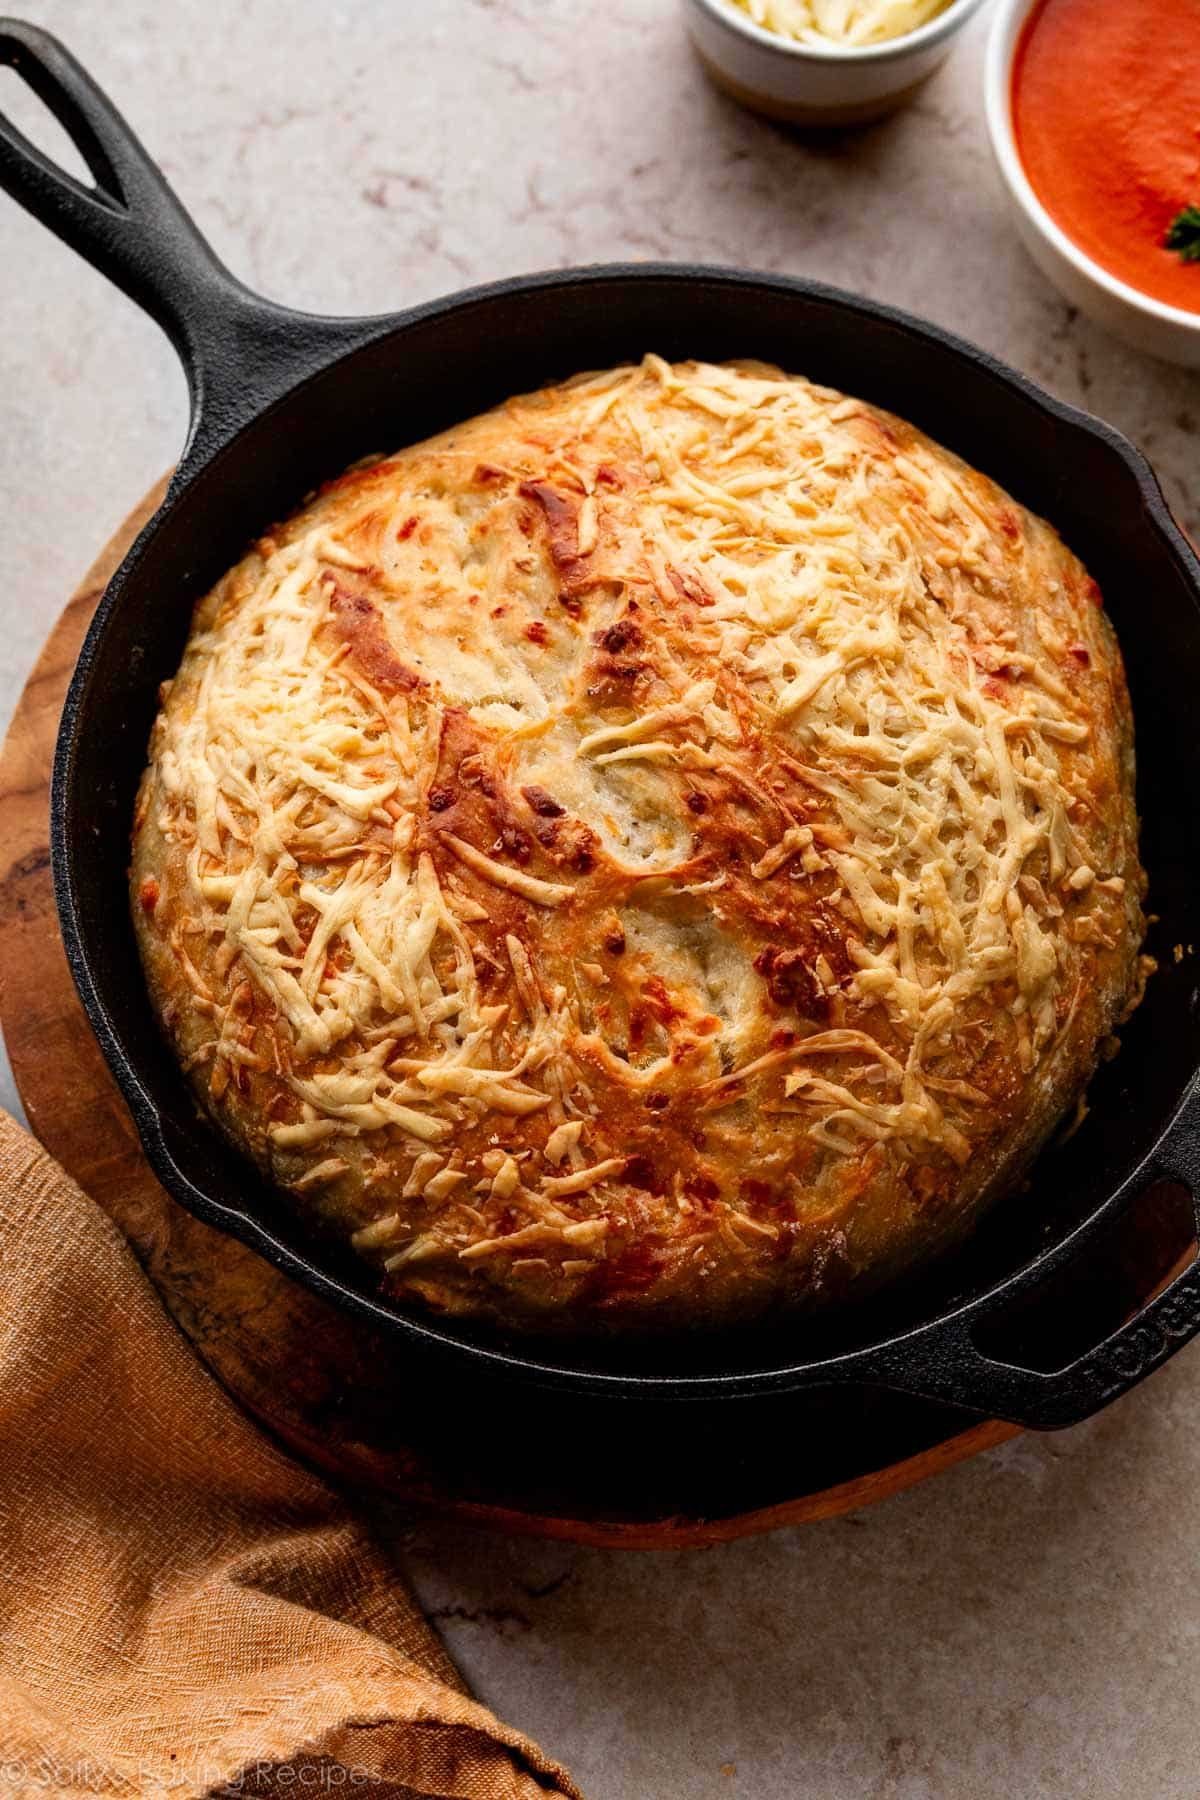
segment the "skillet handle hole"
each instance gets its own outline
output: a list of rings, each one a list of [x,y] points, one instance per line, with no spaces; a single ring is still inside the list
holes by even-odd
[[[41,154],[62,173],[90,189],[98,190],[99,173],[91,168],[72,136],[47,105],[13,68],[0,64],[0,118],[7,118]]]
[[[1189,1189],[1179,1181],[1160,1180],[1151,1185],[1079,1256],[1054,1273],[1002,1316],[983,1321],[971,1335],[978,1350],[991,1360],[1049,1375],[1065,1370],[1136,1315],[1195,1261],[1199,1250],[1195,1206]]]

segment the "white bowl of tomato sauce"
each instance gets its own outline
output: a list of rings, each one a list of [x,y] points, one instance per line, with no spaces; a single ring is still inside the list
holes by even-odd
[[[992,145],[1023,240],[1037,264],[1070,302],[1139,350],[1188,366],[1200,367],[1200,0],[1000,0],[990,37],[985,78],[987,113]]]

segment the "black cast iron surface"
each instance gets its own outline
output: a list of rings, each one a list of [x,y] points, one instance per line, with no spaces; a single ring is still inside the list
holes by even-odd
[[[1200,1001],[1190,959],[1175,960],[1171,947],[1200,942],[1200,818],[1188,799],[1200,786],[1200,565],[1172,521],[1150,467],[1116,431],[1056,401],[982,351],[893,309],[805,281],[708,267],[639,265],[567,270],[494,284],[384,318],[338,321],[294,313],[254,296],[218,263],[126,125],[72,57],[50,36],[18,21],[0,21],[0,61],[15,68],[65,125],[93,171],[94,189],[58,170],[0,114],[0,184],[160,321],[179,350],[192,390],[192,431],[166,501],[108,587],[81,655],[63,715],[54,771],[51,850],[63,936],[78,990],[159,1178],[178,1201],[404,1345],[426,1393],[501,1388],[542,1406],[559,1396],[600,1422],[614,1400],[682,1418],[669,1401],[741,1399],[744,1426],[809,1390],[852,1382],[1044,1428],[1074,1423],[1125,1390],[1200,1330],[1200,1261],[1127,1322],[1062,1369],[1029,1368],[995,1350],[997,1319],[1078,1257],[1156,1179],[1200,1188]],[[506,1343],[404,1315],[372,1294],[368,1272],[340,1246],[310,1237],[287,1203],[203,1121],[151,1015],[126,906],[130,817],[160,682],[176,670],[194,604],[271,521],[292,511],[308,490],[364,453],[412,442],[551,379],[640,357],[650,349],[669,359],[762,357],[908,417],[1053,521],[1100,582],[1123,645],[1138,727],[1139,798],[1161,969],[1127,1029],[1121,1056],[1092,1083],[1089,1118],[1067,1146],[1040,1158],[1029,1191],[999,1206],[960,1253],[894,1294],[838,1321],[627,1345]]]

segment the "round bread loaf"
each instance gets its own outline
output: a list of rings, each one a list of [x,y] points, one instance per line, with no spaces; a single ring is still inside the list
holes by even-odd
[[[132,908],[152,994],[178,1056],[217,1124],[315,1219],[351,1237],[390,1295],[437,1311],[536,1328],[718,1321],[862,1290],[962,1232],[989,1198],[1014,1185],[1057,1120],[1079,1100],[1106,1038],[1138,996],[1144,971],[1130,714],[1119,655],[1095,584],[1050,527],[905,422],[765,365],[668,364],[653,358],[517,399],[434,440],[350,470],[263,539],[199,606],[178,677],[165,688],[133,829]]]

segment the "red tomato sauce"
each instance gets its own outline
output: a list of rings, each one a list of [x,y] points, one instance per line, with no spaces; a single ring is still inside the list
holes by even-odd
[[[1186,205],[1200,205],[1200,0],[1041,0],[1024,28],[1014,61],[1012,111],[1018,151],[1036,195],[1059,226],[1085,253],[1122,281],[1167,304],[1200,313],[1200,262],[1186,262],[1163,245],[1170,223]]]

